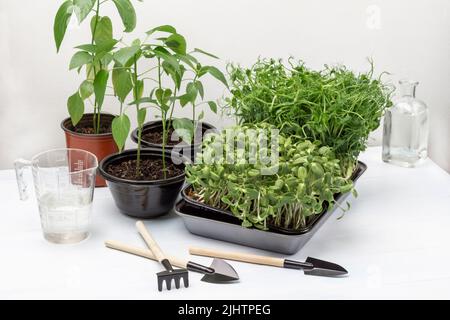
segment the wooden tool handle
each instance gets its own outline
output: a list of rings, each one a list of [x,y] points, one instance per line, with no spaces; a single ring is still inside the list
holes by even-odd
[[[162,251],[147,229],[142,221],[137,221],[136,223],[136,227],[151,251],[152,251],[156,259],[160,262],[161,262],[167,258]]]
[[[105,246],[109,248],[121,251],[139,256],[153,260],[157,260],[154,255],[150,250],[131,246],[112,240],[109,240],[105,241]],[[173,257],[168,258],[171,264],[180,268],[186,268],[188,263],[187,262]]]
[[[271,257],[248,254],[233,252],[226,252],[209,249],[194,247],[190,247],[189,250],[190,254],[211,257],[219,258],[244,262],[255,264],[267,265],[271,266],[282,267],[284,266],[284,259],[277,258]]]

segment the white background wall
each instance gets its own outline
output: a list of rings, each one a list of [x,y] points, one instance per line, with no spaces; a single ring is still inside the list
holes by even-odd
[[[420,81],[417,95],[428,104],[431,110],[431,125],[430,150],[433,160],[450,172],[450,1],[446,0],[313,0],[168,0],[160,1],[144,0],[143,3],[133,0],[137,10],[138,24],[135,34],[140,35],[151,27],[163,24],[172,24],[186,37],[192,48],[197,47],[213,52],[222,57],[221,68],[228,61],[239,62],[244,65],[252,64],[258,56],[287,58],[290,54],[305,61],[309,66],[317,68],[324,64],[342,63],[357,71],[368,69],[367,56],[374,59],[377,72],[388,71],[392,73],[389,79],[394,82],[405,77]],[[80,81],[76,73],[68,71],[68,64],[73,51],[72,47],[89,41],[89,31],[86,24],[80,27],[71,22],[60,53],[56,54],[52,31],[54,15],[62,1],[52,0],[0,0],[0,169],[10,168],[15,157],[28,157],[45,149],[64,146],[64,136],[59,123],[66,115],[66,100],[76,89]],[[114,8],[108,3],[104,12],[112,15],[117,38],[122,26]],[[209,97],[221,97],[225,91],[212,80],[209,87]],[[230,121],[208,114],[207,120],[219,126]],[[105,109],[114,113],[119,106],[111,99]]]

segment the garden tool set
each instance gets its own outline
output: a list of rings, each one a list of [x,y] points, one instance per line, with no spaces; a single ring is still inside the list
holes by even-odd
[[[190,261],[186,261],[170,256],[166,256],[142,221],[137,221],[136,226],[139,232],[149,249],[138,248],[117,241],[111,240],[105,241],[105,246],[109,248],[132,254],[159,262],[166,270],[157,273],[157,280],[158,290],[162,291],[164,282],[167,289],[171,290],[173,281],[178,290],[182,281],[185,287],[189,287],[189,278],[188,271],[200,273],[204,275],[201,281],[219,284],[234,282],[239,281],[239,276],[232,266],[222,259],[232,260],[242,262],[286,268],[303,270],[305,275],[325,276],[329,277],[345,275],[348,272],[342,267],[333,263],[309,257],[303,262],[286,259],[263,256],[234,252],[226,252],[210,249],[193,247],[189,248],[189,253],[193,255],[212,257],[213,261],[209,267]]]

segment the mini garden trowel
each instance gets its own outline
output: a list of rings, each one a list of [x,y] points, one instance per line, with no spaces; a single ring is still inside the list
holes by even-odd
[[[348,273],[346,269],[337,264],[309,257],[303,262],[286,259],[263,256],[232,252],[225,252],[208,249],[191,247],[189,250],[190,254],[225,259],[256,264],[266,265],[284,268],[299,269],[303,270],[305,275],[311,275],[332,277],[345,275]]]
[[[187,270],[204,274],[202,281],[213,283],[223,283],[236,281],[240,278],[232,266],[224,260],[215,258],[214,259],[210,267],[205,266],[191,261],[183,261],[169,256],[169,260],[172,265],[182,268],[186,268]],[[150,250],[131,246],[119,242],[117,241],[109,240],[105,242],[105,246],[109,248],[132,254],[149,259],[156,260],[156,258]]]

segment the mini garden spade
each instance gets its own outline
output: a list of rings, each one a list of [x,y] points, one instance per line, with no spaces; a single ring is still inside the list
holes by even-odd
[[[191,261],[185,261],[172,257],[168,257],[168,259],[172,265],[181,268],[186,268],[187,270],[203,274],[205,275],[201,280],[206,282],[215,283],[224,283],[236,281],[240,278],[232,266],[225,261],[221,259],[214,258],[214,259],[210,267],[205,266]],[[149,259],[156,260],[156,258],[151,250],[127,245],[117,241],[108,240],[104,242],[106,247],[132,254]]]
[[[309,257],[303,262],[286,259],[255,255],[233,252],[224,252],[215,250],[191,247],[189,250],[190,254],[204,256],[213,257],[232,260],[256,264],[266,265],[284,268],[299,269],[303,270],[305,275],[328,276],[326,277],[341,276],[349,272],[339,265],[329,262]]]
[[[188,273],[187,269],[173,269],[173,268],[170,262],[164,254],[145,226],[142,221],[137,221],[136,226],[140,234],[154,255],[157,260],[163,265],[166,270],[158,273],[157,272],[158,290],[162,292],[163,283],[165,280],[166,284],[166,289],[171,290],[172,280],[174,280],[176,289],[179,289],[181,280],[183,280],[184,286],[187,287],[189,286]]]

